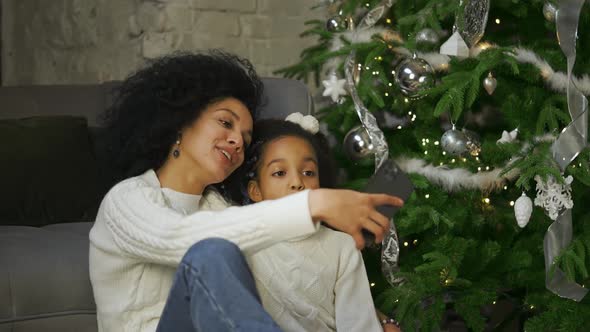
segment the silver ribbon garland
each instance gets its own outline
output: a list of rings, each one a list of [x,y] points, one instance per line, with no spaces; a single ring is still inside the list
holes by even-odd
[[[456,14],[454,30],[458,30],[466,43],[471,48],[481,39],[484,34],[487,23],[490,6],[490,0],[459,0],[459,8]]]
[[[354,71],[357,66],[355,62],[355,57],[356,53],[353,49],[348,55],[344,65],[347,84],[349,92],[355,107],[356,112],[362,124],[369,134],[375,153],[375,172],[388,159],[389,151],[388,145],[374,115],[370,113],[358,95],[356,88]],[[392,222],[388,233],[382,242],[381,259],[381,263],[382,272],[390,284],[395,285],[402,281],[394,276],[399,270],[398,264],[399,258],[399,242],[396,229],[394,223]],[[376,23],[392,5],[395,0],[385,0],[380,2],[377,6],[369,11],[361,20],[355,29],[355,33],[361,30],[373,27]]]
[[[562,132],[553,144],[551,148],[553,158],[563,172],[566,168],[588,144],[588,100],[576,87],[572,79],[572,73],[576,58],[576,44],[578,25],[580,13],[585,0],[561,0],[556,17],[557,35],[561,49],[567,58],[567,74],[568,78],[567,93],[568,108],[572,121]],[[559,268],[554,266],[556,258],[571,242],[573,233],[571,209],[565,209],[548,228],[543,241],[546,276],[546,288],[561,297],[577,301],[581,301],[589,291],[575,282],[567,280],[566,274]],[[554,268],[553,275],[549,272]]]

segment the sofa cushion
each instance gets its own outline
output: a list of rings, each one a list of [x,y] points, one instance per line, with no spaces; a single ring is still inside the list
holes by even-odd
[[[0,120],[0,153],[3,161],[0,165],[0,173],[4,174],[3,187],[0,196],[0,225],[14,224],[21,225],[39,226],[53,223],[85,220],[92,220],[101,194],[98,189],[98,173],[92,145],[90,141],[86,119],[79,117],[61,116]]]
[[[37,321],[45,319],[56,319],[60,317],[90,317],[95,314],[95,306],[88,271],[88,252],[89,244],[88,235],[65,231],[68,227],[63,227],[61,231],[25,226],[2,226],[0,233],[0,299],[0,327],[26,321]],[[78,229],[88,229],[88,225],[79,224]]]

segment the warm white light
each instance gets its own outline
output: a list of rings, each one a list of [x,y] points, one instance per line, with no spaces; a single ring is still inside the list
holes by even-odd
[[[515,202],[514,201],[510,201],[509,204],[510,206],[514,206],[515,204]]]
[[[427,199],[431,196],[428,194],[426,194],[425,197]]]
[[[490,199],[488,198],[484,198],[483,201],[484,203],[489,204],[490,204]]]
[[[403,245],[406,247],[410,244],[406,241],[406,243],[405,241]]]
[[[370,286],[373,287],[375,286],[375,283],[370,283]]]
[[[501,22],[499,18],[496,18],[495,21],[496,24],[500,24]]]

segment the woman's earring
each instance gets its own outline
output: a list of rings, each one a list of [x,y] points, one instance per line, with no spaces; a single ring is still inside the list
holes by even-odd
[[[176,147],[174,149],[172,153],[174,158],[178,158],[180,154],[179,147],[180,143],[180,139],[177,139],[176,143]]]

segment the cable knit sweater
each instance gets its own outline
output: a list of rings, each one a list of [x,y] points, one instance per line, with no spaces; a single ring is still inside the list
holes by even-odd
[[[361,332],[383,331],[376,314],[361,253],[356,249],[354,241],[348,234],[335,231],[322,226],[318,232],[282,242],[247,256],[248,262],[253,273],[264,308],[284,331],[289,332],[311,331],[316,332],[340,331]],[[202,209],[219,210],[226,208],[228,204],[219,197],[211,195],[202,200],[200,204]]]
[[[154,171],[150,170],[142,175],[128,179],[114,186],[102,201],[95,223],[90,233],[89,271],[96,304],[99,331],[109,332],[130,331],[155,331],[169,292],[177,265],[190,246],[199,240],[210,237],[221,237],[236,243],[246,255],[250,255],[276,243],[316,232],[317,228],[311,220],[308,203],[308,190],[279,200],[265,202],[245,207],[234,207],[219,211],[198,211],[199,196],[181,194],[168,189],[162,189]]]

